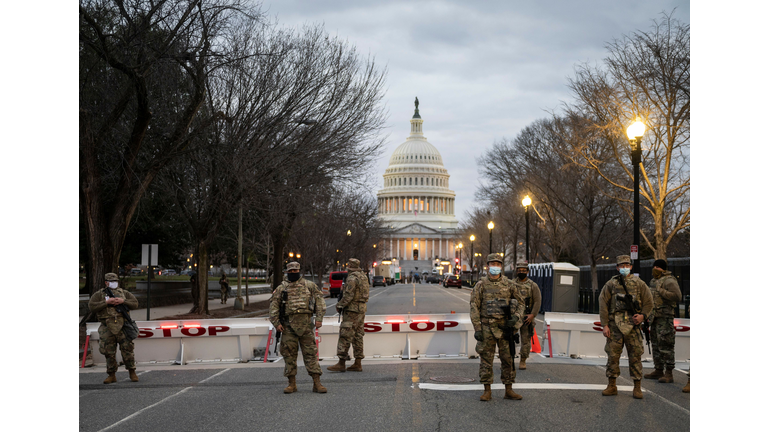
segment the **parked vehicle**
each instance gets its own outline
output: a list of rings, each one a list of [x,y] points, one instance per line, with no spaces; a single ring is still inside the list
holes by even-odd
[[[176,270],[172,269],[165,269],[160,272],[160,275],[165,276],[173,276],[177,275],[177,274]]]
[[[453,275],[449,275],[447,279],[445,281],[445,285],[443,285],[447,288],[453,286],[460,288],[461,288],[462,284],[460,280],[457,276]]]
[[[342,293],[343,289],[343,285],[346,280],[348,272],[344,271],[342,272],[331,272],[329,276],[329,293],[331,298],[338,297]]]
[[[374,276],[372,281],[372,285],[373,287],[378,286],[386,286],[386,282],[384,276]]]
[[[439,274],[431,274],[426,278],[426,282],[431,284],[433,283],[437,283],[438,285],[441,281],[440,276]]]
[[[141,276],[144,272],[139,268],[132,268],[129,273],[130,276]]]

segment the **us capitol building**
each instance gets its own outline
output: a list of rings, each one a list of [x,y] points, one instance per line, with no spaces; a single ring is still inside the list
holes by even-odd
[[[419,114],[417,98],[415,111],[411,123],[410,135],[393,153],[383,176],[385,186],[377,193],[379,218],[394,231],[381,242],[381,253],[392,259],[397,259],[403,275],[408,276],[414,273],[428,272],[442,260],[442,274],[453,270],[458,223],[454,210],[455,192],[449,189],[450,175],[444,166],[440,152],[423,135],[423,121]]]

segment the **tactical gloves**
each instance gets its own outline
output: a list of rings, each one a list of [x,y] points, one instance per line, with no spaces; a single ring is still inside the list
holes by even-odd
[[[481,331],[476,331],[474,334],[474,339],[475,337],[476,341],[483,341],[483,332]]]
[[[512,315],[511,319],[506,320],[503,328],[507,331],[511,331],[514,330],[515,325],[519,319],[517,315]]]

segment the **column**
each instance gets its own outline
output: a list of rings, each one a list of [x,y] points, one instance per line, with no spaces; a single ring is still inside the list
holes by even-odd
[[[435,245],[434,238],[432,238],[432,244],[431,253],[430,257],[433,258],[435,255]]]
[[[400,254],[400,240],[398,237],[397,242],[397,257],[399,261],[401,259]]]
[[[393,257],[393,246],[391,237],[389,240],[389,250],[390,250],[389,254],[389,258],[392,259]]]

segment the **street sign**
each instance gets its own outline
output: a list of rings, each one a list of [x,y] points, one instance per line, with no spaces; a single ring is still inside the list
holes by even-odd
[[[630,250],[630,258],[633,260],[637,260],[638,258],[638,245],[631,245]]]
[[[157,244],[142,244],[142,266],[149,266],[147,265],[157,266],[158,246]],[[148,249],[151,245],[151,251]]]

